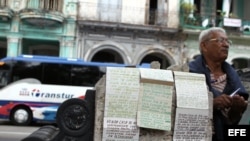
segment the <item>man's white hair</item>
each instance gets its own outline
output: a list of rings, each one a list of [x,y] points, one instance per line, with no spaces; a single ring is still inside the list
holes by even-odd
[[[199,36],[199,40],[198,38],[199,42],[199,45],[200,53],[202,53],[201,48],[201,42],[206,41],[204,40],[208,40],[212,37],[209,37],[213,34],[211,33],[217,32],[221,32],[225,34],[226,34],[226,32],[223,28],[219,27],[212,27],[201,31],[201,32]]]

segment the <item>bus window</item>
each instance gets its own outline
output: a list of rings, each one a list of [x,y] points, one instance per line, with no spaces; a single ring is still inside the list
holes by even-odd
[[[96,66],[83,66],[73,65],[72,70],[72,83],[73,85],[82,86],[94,86],[98,80],[99,80],[102,75],[102,74],[98,67]]]
[[[26,78],[33,78],[37,79],[41,81],[42,68],[41,63],[37,62],[33,62],[25,61],[27,62],[21,61],[16,61],[18,62],[14,62],[13,67],[13,69],[12,80],[15,81]]]
[[[43,78],[42,83],[46,84],[50,84],[65,85],[71,85],[71,77],[70,72],[71,74],[71,69],[72,65],[68,64],[59,64],[49,63],[45,63],[43,64],[44,70],[43,74],[44,74]]]

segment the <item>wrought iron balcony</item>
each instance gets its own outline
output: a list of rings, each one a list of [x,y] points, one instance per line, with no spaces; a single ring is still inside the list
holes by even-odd
[[[59,12],[49,11],[47,12],[42,10],[32,9],[24,9],[20,11],[20,17],[21,21],[25,23],[30,25],[42,27],[46,26],[53,27],[57,27],[57,26],[62,24],[64,20],[64,18],[63,14]]]
[[[12,17],[13,17],[14,13],[7,5],[7,0],[0,0],[0,21],[4,23],[5,22],[9,22]]]
[[[12,17],[13,17],[14,13],[10,8],[6,7],[0,7],[0,21],[4,23],[5,22],[9,22]]]
[[[57,26],[62,24],[64,20],[64,16],[62,12],[62,2],[59,0],[31,0],[33,1],[28,1],[27,8],[20,11],[20,17],[23,22],[30,25],[42,27],[46,26],[53,27],[57,27]]]
[[[194,29],[194,30],[198,29],[200,30],[208,28],[213,26],[222,27],[231,32],[236,32],[250,35],[250,20],[245,19],[225,17],[217,15],[208,14],[192,13],[184,13],[184,12],[180,14],[180,23],[182,28],[190,29]]]

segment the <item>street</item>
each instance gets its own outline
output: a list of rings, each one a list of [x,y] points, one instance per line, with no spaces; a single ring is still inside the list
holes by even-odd
[[[249,125],[250,123],[250,102],[248,102],[248,106],[244,114],[243,115],[241,120],[239,124],[244,125]]]
[[[44,125],[42,124],[36,124],[28,126],[16,126],[12,125],[8,122],[6,121],[0,120],[0,141],[20,141],[24,138],[28,136],[32,133],[38,129],[42,126]]]

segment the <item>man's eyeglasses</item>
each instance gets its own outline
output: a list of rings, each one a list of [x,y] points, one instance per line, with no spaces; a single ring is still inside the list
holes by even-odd
[[[225,43],[225,42],[230,45],[232,45],[232,41],[228,39],[224,38],[214,38],[207,40],[210,41],[215,41],[221,44]]]

